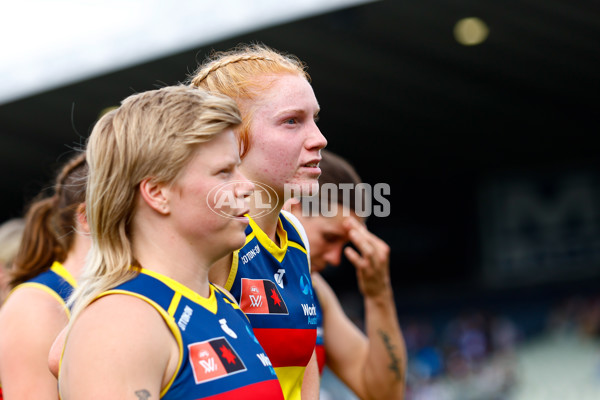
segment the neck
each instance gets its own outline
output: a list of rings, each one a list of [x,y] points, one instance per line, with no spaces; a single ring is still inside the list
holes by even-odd
[[[254,221],[265,234],[275,243],[279,246],[279,239],[277,235],[277,223],[279,218],[279,214],[282,209],[278,209],[264,216],[257,218],[253,218]]]
[[[277,223],[281,209],[283,208],[283,201],[282,203],[283,196],[269,196],[262,191],[255,191],[254,197],[254,201],[250,201],[250,210],[249,215],[261,215],[260,217],[252,218],[261,229],[273,242],[278,243],[278,239],[276,233],[277,227]],[[264,200],[271,198],[270,202]],[[265,214],[265,210],[271,211]]]
[[[210,259],[209,250],[199,245],[193,246],[187,241],[170,231],[168,227],[154,220],[144,223],[134,222],[132,233],[133,243],[133,254],[140,266],[146,269],[157,272],[183,284],[187,287],[204,297],[209,297],[208,271],[214,260]]]
[[[76,233],[75,232],[72,247],[69,252],[66,259],[62,263],[63,267],[76,279],[78,278],[85,263],[88,252],[91,244],[91,240],[88,235]]]

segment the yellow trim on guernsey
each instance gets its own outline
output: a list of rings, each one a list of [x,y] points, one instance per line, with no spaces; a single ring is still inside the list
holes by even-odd
[[[258,240],[267,251],[273,255],[277,261],[282,262],[284,257],[287,252],[287,232],[283,228],[279,219],[277,221],[277,236],[279,236],[279,241],[280,245],[278,247],[256,223],[252,218],[249,218],[252,229]]]
[[[300,250],[306,254],[306,251],[300,244],[290,241],[289,240],[288,245],[289,247],[293,247]]]
[[[210,293],[208,298],[203,297],[194,291],[182,284],[168,277],[157,272],[142,268],[138,268],[140,272],[153,277],[161,281],[175,291],[186,297],[205,308],[214,314],[217,314],[217,302],[212,285],[209,286]]]
[[[256,235],[256,237],[263,247],[268,251],[281,263],[283,260],[287,252],[288,243],[287,232],[283,228],[281,221],[278,218],[277,225],[277,229],[276,234],[279,236],[280,246],[277,246],[263,231],[254,221],[250,216],[249,218],[249,223],[253,230]]]
[[[28,287],[38,289],[49,294],[51,296],[62,306],[69,320],[71,315],[69,310],[61,296],[47,286],[36,282],[25,282],[15,287],[11,293],[20,288],[24,288]]]
[[[300,245],[294,242],[290,242],[290,246],[294,247],[299,249],[305,253],[307,257],[309,268],[309,274],[310,272],[311,266],[310,257],[306,249]],[[282,213],[282,216],[293,226],[297,233],[303,241],[307,240],[307,238],[301,234],[300,230],[298,228],[294,223],[292,220]],[[308,246],[308,244],[303,242],[304,246]]]
[[[46,285],[34,282],[25,282],[20,284],[11,290],[7,298],[15,291],[20,288],[28,287],[42,290],[52,296],[63,308],[63,309],[70,320],[71,313],[65,302],[60,295]],[[75,279],[69,271],[59,262],[55,261],[51,266],[50,269],[64,279],[75,288],[77,287],[77,283]]]
[[[228,291],[230,290],[234,283],[236,275],[237,275],[239,258],[238,253],[239,255],[239,249],[233,252],[232,262],[228,278],[224,286],[224,288]],[[255,233],[253,232],[246,236],[246,238],[244,246],[249,242],[255,237]]]
[[[51,270],[60,276],[72,286],[77,289],[77,282],[76,280],[70,272],[60,263],[56,261],[55,261],[50,268],[50,270]]]
[[[172,299],[168,309],[167,312],[170,316],[174,317],[174,315],[179,305],[181,298],[182,297],[180,293],[176,292]]]
[[[183,341],[178,327],[172,315],[170,315],[160,306],[157,303],[150,299],[137,293],[121,290],[112,289],[102,293],[94,300],[113,294],[121,294],[136,297],[146,302],[156,309],[167,324],[176,340],[179,351],[178,363],[174,373],[167,384],[161,391],[159,396],[163,397],[172,385],[180,370],[183,362]]]
[[[301,390],[306,367],[300,366],[292,366],[290,367],[282,367],[274,368],[275,371],[282,388],[283,393],[286,400],[301,400]]]

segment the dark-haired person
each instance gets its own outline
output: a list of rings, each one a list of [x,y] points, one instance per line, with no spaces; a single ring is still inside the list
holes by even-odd
[[[398,321],[390,277],[389,264],[390,249],[386,243],[368,230],[364,219],[358,216],[356,210],[357,185],[362,183],[360,177],[348,161],[332,152],[323,149],[320,167],[322,172],[319,181],[319,194],[312,198],[304,198],[299,202],[291,201],[286,205],[301,222],[305,229],[310,247],[312,278],[322,316],[317,344],[320,371],[326,365],[361,399],[399,400],[404,398],[407,359],[405,343]],[[328,266],[337,266],[341,264],[342,252],[355,267],[360,291],[364,299],[365,323],[366,336],[346,315],[335,293],[320,273]],[[356,248],[348,247],[347,243],[352,243]]]

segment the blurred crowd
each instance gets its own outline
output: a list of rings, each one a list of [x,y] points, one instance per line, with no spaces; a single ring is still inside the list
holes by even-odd
[[[544,388],[552,385],[552,379],[563,392],[563,398],[595,398],[600,392],[600,296],[570,296],[548,306],[542,318],[543,326],[532,330],[525,322],[528,316],[521,314],[516,316],[480,310],[460,312],[442,324],[437,325],[425,318],[408,319],[402,323],[409,357],[406,400],[451,400],[455,399],[474,400],[496,400],[526,398],[551,398]],[[567,379],[567,372],[559,372],[561,379],[551,375],[563,368],[567,370],[571,368],[578,373]],[[585,393],[581,392],[582,380],[587,388]],[[530,315],[530,319],[538,319],[541,315]],[[531,396],[534,391],[540,396]]]

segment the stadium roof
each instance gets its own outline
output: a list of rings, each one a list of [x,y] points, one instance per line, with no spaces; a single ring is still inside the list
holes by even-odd
[[[595,2],[575,2],[564,0],[495,0],[349,1],[180,1],[175,7],[173,2],[109,1],[100,3],[20,2],[10,7],[27,11],[27,18],[6,18],[2,25],[1,84],[21,83],[0,88],[0,158],[3,219],[20,214],[24,204],[46,184],[71,149],[82,145],[101,111],[133,93],[182,81],[212,49],[223,50],[242,42],[259,42],[295,54],[307,63],[321,108],[320,127],[328,139],[328,147],[352,161],[365,181],[390,183],[392,210],[390,218],[369,220],[372,228],[392,245],[395,259],[399,261],[403,282],[465,280],[479,265],[480,238],[478,230],[481,185],[497,174],[538,175],[550,182],[559,174],[574,170],[600,173],[597,135],[600,117],[600,10]],[[38,44],[35,58],[25,61],[24,46],[5,47],[23,36]],[[78,39],[85,47],[67,57],[68,39]],[[7,73],[8,64],[19,65],[20,79]],[[66,74],[74,59],[88,63]],[[63,18],[70,6],[84,16]],[[57,39],[51,32],[62,25],[69,28]],[[46,46],[58,43],[63,47],[50,51]],[[132,56],[138,46],[142,54],[138,60]],[[193,33],[183,34],[186,28],[199,29]],[[148,40],[135,45],[134,38]],[[153,16],[159,20],[148,25]]]

